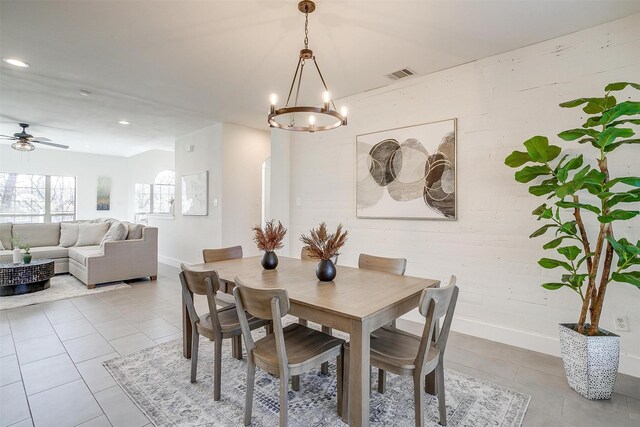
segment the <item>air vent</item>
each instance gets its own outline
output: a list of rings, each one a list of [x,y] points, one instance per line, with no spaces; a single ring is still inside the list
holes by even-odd
[[[408,77],[413,75],[417,73],[407,68],[405,68],[391,73],[386,76],[392,80],[396,80]]]

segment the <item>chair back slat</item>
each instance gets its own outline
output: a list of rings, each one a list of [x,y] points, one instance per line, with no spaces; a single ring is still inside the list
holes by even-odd
[[[185,279],[185,282],[188,288],[192,293],[200,295],[207,295],[207,291],[206,278],[209,277],[213,287],[213,292],[216,293],[219,289],[219,278],[217,273],[215,270],[203,271],[195,271],[185,264],[181,264],[181,269]]]
[[[237,277],[235,278],[236,288],[238,291],[238,295],[246,311],[256,317],[263,319],[273,320],[272,301],[275,297],[278,301],[280,317],[285,316],[290,311],[290,303],[286,289],[259,289],[249,287]]]
[[[364,253],[359,256],[358,268],[399,275],[404,275],[406,270],[407,260],[403,258],[391,258],[381,257],[365,254]]]
[[[243,253],[242,246],[238,245],[238,246],[229,247],[225,248],[211,249],[203,249],[203,259],[205,263],[221,261],[233,259],[238,259],[243,257]]]
[[[422,293],[419,305],[419,311],[426,319],[419,351],[416,360],[416,366],[423,366],[426,362],[431,344],[440,350],[440,358],[443,358],[458,295],[459,290],[456,284],[456,277],[452,275],[448,286],[443,288],[426,288]],[[445,318],[439,331],[435,331],[438,321],[443,317]],[[437,337],[434,343],[433,338],[435,334]]]

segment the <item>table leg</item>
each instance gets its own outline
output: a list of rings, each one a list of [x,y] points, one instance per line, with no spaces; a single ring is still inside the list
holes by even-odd
[[[187,308],[183,297],[182,300],[182,319],[183,341],[183,356],[188,359],[192,358],[191,357],[192,333],[192,329]]]
[[[366,322],[352,320],[350,334],[349,381],[349,424],[352,426],[365,427],[369,426],[370,396],[370,330]]]

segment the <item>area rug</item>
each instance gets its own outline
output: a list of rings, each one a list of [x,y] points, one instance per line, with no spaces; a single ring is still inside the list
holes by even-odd
[[[86,285],[74,277],[68,274],[64,274],[55,276],[51,278],[50,287],[45,290],[27,294],[4,297],[0,298],[0,310],[4,310],[14,308],[35,304],[49,302],[69,298],[107,292],[120,289],[130,288],[131,286],[122,282],[116,282],[99,285],[93,289],[87,289]]]
[[[176,340],[107,361],[104,365],[123,389],[156,426],[243,426],[246,371],[246,353],[243,361],[232,358],[228,339],[223,350],[221,401],[213,401],[213,358],[212,342],[202,338],[199,353],[197,383],[190,384],[190,360],[182,358],[182,340]],[[451,370],[445,370],[448,426],[469,427],[496,426],[509,427],[520,426],[530,400],[530,396]],[[338,426],[345,425],[336,414],[336,365],[332,364],[328,376],[321,374],[318,369],[301,376],[301,387],[299,392],[289,391],[289,425],[294,426]],[[371,393],[371,424],[375,426],[415,426],[412,379],[388,374],[386,394]],[[279,380],[257,368],[252,419],[252,426],[278,426],[278,412]],[[438,406],[436,397],[427,394],[425,416],[427,426],[438,426]]]

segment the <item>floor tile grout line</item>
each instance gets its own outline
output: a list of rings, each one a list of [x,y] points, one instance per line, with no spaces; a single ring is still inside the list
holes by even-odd
[[[20,374],[22,388],[29,413],[29,420],[30,418],[33,424],[33,414],[31,409],[31,405],[29,401],[24,383],[24,377],[22,371],[19,357],[13,332],[13,327],[10,319],[7,314],[7,319],[11,333],[11,338],[13,345],[14,349],[14,353],[16,357],[16,362],[18,363],[18,367]],[[21,422],[27,419],[26,418],[17,422]]]

